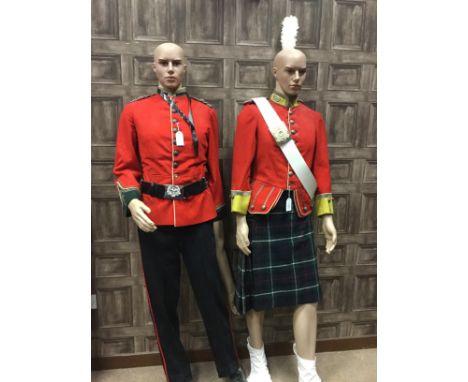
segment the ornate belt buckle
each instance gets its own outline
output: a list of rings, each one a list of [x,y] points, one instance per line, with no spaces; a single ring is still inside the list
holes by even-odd
[[[181,187],[178,185],[169,185],[166,187],[165,194],[165,198],[173,199],[182,198],[182,196]]]

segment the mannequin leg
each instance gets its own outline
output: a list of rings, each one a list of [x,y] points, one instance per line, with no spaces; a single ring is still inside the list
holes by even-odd
[[[264,311],[259,312],[252,309],[245,314],[249,335],[249,342],[252,347],[259,349],[263,347],[263,331]]]
[[[251,368],[250,369],[250,374],[248,378],[248,382],[271,382],[271,377],[268,370],[266,357],[264,349],[263,336],[263,329],[264,313],[263,311],[259,312],[252,310],[246,313],[246,321],[249,333],[249,337],[247,340],[247,347],[249,352]]]
[[[317,304],[305,304],[297,307],[294,313],[293,322],[294,335],[296,343],[294,344],[293,349],[297,359],[298,375],[298,382],[322,382],[316,370],[315,345],[316,347],[317,317]]]
[[[295,310],[293,318],[293,324],[294,336],[296,344],[296,349],[299,355],[303,358],[312,360],[315,359],[316,338],[317,326],[317,304],[304,304],[298,306]]]

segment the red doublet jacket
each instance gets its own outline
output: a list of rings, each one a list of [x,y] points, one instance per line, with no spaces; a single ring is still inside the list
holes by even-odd
[[[152,211],[147,215],[156,225],[183,226],[192,225],[214,219],[224,206],[222,183],[218,163],[218,129],[216,110],[191,96],[191,109],[198,141],[198,157],[195,156],[190,127],[169,105],[158,93],[134,101],[126,105],[121,114],[117,137],[114,170],[115,179],[125,210],[129,201],[138,196]],[[198,181],[204,177],[208,180],[208,188],[201,193],[181,200],[160,199],[145,193],[140,194],[140,181],[162,184],[184,185]],[[189,104],[187,95],[183,89],[179,89],[174,97],[176,105],[187,117],[189,114]],[[182,131],[184,138],[184,146],[177,146],[175,136],[178,128]]]
[[[271,134],[257,106],[252,101],[245,104],[238,117],[234,143],[232,177],[232,211],[242,214],[266,214],[274,207],[284,191],[289,189],[299,216],[308,216],[314,208],[319,216],[333,213],[327,140],[325,125],[320,113],[314,111],[297,101],[292,105],[281,95],[274,92],[270,98],[270,102],[276,112],[288,128],[295,143],[314,176],[317,183],[316,200],[315,206],[306,191],[289,165],[284,155]]]

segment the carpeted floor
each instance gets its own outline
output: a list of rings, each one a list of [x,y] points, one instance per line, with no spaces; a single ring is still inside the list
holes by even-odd
[[[363,349],[358,350],[322,353],[317,353],[317,368],[323,382],[377,382],[376,359],[377,353],[376,349]],[[138,368],[97,371],[92,372],[92,382],[166,382],[162,366],[139,367]],[[270,372],[272,376],[273,382],[297,382],[296,362],[294,356],[268,357]],[[206,363],[192,363],[193,382],[212,382],[221,381],[217,376],[215,367],[211,361]],[[249,360],[245,359],[241,361],[245,370],[248,374],[249,368]]]

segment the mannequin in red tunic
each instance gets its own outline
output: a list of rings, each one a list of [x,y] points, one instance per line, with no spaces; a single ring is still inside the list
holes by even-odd
[[[329,255],[336,245],[337,235],[332,216],[333,207],[325,125],[320,114],[306,107],[297,97],[306,76],[306,56],[298,50],[289,48],[278,52],[273,63],[273,74],[276,80],[276,87],[270,98],[271,105],[280,118],[288,128],[292,138],[317,182],[315,203],[309,196],[274,140],[257,106],[252,102],[246,102],[238,117],[234,146],[232,178],[232,211],[236,216],[236,233],[237,245],[245,256],[245,264],[251,265],[244,267],[237,295],[239,311],[245,313],[249,333],[248,346],[251,362],[251,372],[248,382],[271,382],[267,366],[262,337],[264,310],[284,306],[296,306],[293,318],[293,327],[295,343],[294,350],[298,358],[299,382],[319,382],[320,378],[315,370],[315,352],[317,317],[317,303],[320,297],[320,290],[313,243],[310,215],[313,210],[321,217],[323,230],[326,240],[326,251]],[[307,227],[302,236],[296,232]]]
[[[224,206],[222,185],[218,164],[218,129],[216,111],[205,102],[192,97],[180,86],[186,70],[184,52],[180,46],[170,43],[164,43],[155,48],[153,69],[159,81],[158,93],[134,101],[126,105],[121,114],[117,137],[114,173],[124,210],[133,220],[137,226],[147,291],[159,348],[168,382],[190,382],[192,378],[189,360],[181,342],[177,309],[180,284],[180,256],[182,256],[207,333],[219,376],[234,382],[245,382],[245,376],[240,368],[231,333],[225,291],[218,265],[216,253],[223,254],[215,242],[213,227],[215,221],[217,235],[221,236],[222,228],[220,220]]]

